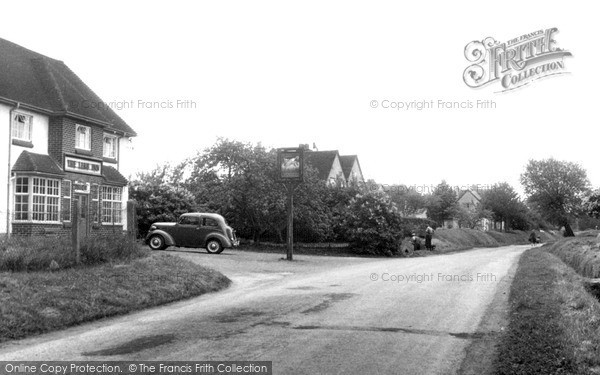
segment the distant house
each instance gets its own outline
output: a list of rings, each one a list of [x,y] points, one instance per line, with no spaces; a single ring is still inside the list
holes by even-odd
[[[479,204],[481,204],[482,199],[480,194],[474,190],[468,189],[463,191],[462,191],[458,198],[457,203],[469,209],[476,209]]]
[[[348,185],[355,185],[359,184],[364,183],[364,179],[360,165],[357,155],[343,155],[339,157],[343,171],[344,177]]]
[[[458,196],[457,203],[468,210],[475,211],[478,209],[482,202],[482,198],[480,194],[475,190],[467,189],[460,192]],[[484,218],[479,221],[478,227],[483,230],[487,231],[493,228],[493,222],[486,218]],[[446,228],[459,227],[458,219],[454,218],[450,220],[444,220],[443,227]]]
[[[0,132],[0,220],[0,232],[27,235],[45,234],[49,231],[68,231],[72,220],[72,208],[77,201],[81,204],[85,233],[109,231],[126,229],[125,204],[128,198],[127,180],[119,173],[119,167],[126,154],[129,139],[136,135],[135,131],[108,106],[64,63],[19,46],[0,38],[0,122],[4,130]]]
[[[305,151],[305,163],[311,166],[317,170],[319,179],[325,181],[332,186],[338,184],[344,186],[355,184],[364,183],[364,179],[357,155],[345,155],[341,156],[337,150],[325,151],[313,151],[307,148]]]

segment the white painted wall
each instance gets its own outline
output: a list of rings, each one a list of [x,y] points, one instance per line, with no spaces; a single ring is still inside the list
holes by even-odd
[[[350,181],[355,181],[360,183],[364,183],[364,177],[359,167],[359,165],[357,161],[354,162],[354,163],[349,177]]]
[[[7,233],[7,217],[12,209],[13,201],[12,193],[14,180],[10,180],[11,186],[7,188],[7,181],[9,181],[8,173],[20,155],[22,151],[26,150],[33,153],[44,154],[48,155],[48,142],[49,120],[48,116],[43,115],[19,108],[17,112],[32,116],[32,131],[31,136],[33,148],[12,145],[10,133],[10,112],[13,107],[0,103],[0,206],[0,233]],[[10,150],[10,168],[9,165],[9,148]]]
[[[9,129],[9,125],[10,107],[0,103],[0,179],[0,233],[7,233],[7,187],[8,169]]]
[[[328,180],[329,181],[335,182],[339,178],[344,179],[344,176],[343,171],[339,157],[336,155],[332,165],[332,168],[329,175]]]
[[[144,161],[136,160],[135,149],[134,147],[135,143],[135,138],[130,142],[128,137],[123,137],[119,139],[119,164],[118,169],[123,176],[128,179],[133,178],[136,172],[140,170],[139,164]]]

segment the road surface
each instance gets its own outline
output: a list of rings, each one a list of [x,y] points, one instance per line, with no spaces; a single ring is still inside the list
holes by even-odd
[[[107,319],[23,340],[0,344],[0,360],[273,360],[274,374],[453,374],[465,367],[463,361],[469,348],[481,340],[493,341],[501,329],[500,325],[486,321],[498,311],[504,311],[508,289],[517,261],[526,246],[479,249],[437,256],[393,259],[339,258],[298,255],[293,263],[277,260],[281,255],[230,251],[217,256],[193,252],[175,252],[180,256],[220,270],[234,281],[233,286],[224,291],[120,317]]]

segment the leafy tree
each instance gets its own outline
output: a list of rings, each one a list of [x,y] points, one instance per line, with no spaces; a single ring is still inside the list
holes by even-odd
[[[255,145],[220,138],[215,145],[199,153],[187,162],[191,165],[191,173],[185,184],[195,196],[197,204],[205,210],[222,214],[238,232],[241,236],[259,241],[261,236],[283,219],[285,214],[285,193],[282,185],[277,184],[274,178],[275,168],[275,156],[273,151],[268,151],[259,144]]]
[[[404,217],[413,216],[421,210],[427,207],[427,201],[425,197],[415,190],[409,188],[404,185],[393,185],[388,188],[387,192],[392,202],[396,204],[397,208]]]
[[[459,205],[456,211],[455,216],[458,222],[460,228],[481,229],[481,224],[483,219],[491,219],[493,214],[491,210],[485,209],[480,203],[474,208],[468,208],[463,205]]]
[[[159,167],[152,171],[147,173],[139,173],[134,180],[130,182],[129,189],[129,197],[137,202],[137,208],[138,230],[141,237],[146,235],[152,223],[157,222],[171,222],[176,221],[179,216],[184,213],[195,211],[195,204],[193,195],[184,187],[174,186],[169,183],[169,166]]]
[[[589,182],[585,170],[576,163],[561,161],[551,158],[543,160],[530,160],[524,172],[521,176],[521,182],[530,203],[539,210],[543,217],[553,224],[564,226],[565,230],[564,236],[575,236],[569,222],[581,212],[584,194],[589,191]]]
[[[529,208],[522,202],[517,193],[508,183],[504,182],[493,185],[490,189],[481,191],[483,208],[487,209],[491,211],[493,220],[500,222],[504,221],[507,228],[523,230],[528,230],[530,226],[528,215]]]
[[[458,210],[457,195],[451,186],[444,181],[442,181],[427,198],[427,203],[428,217],[432,219],[441,225],[444,220],[452,219]]]
[[[596,218],[600,218],[600,189],[597,189],[589,194],[585,200],[585,205],[584,205],[586,213],[591,217]]]
[[[276,180],[276,150],[266,150],[263,146],[220,138],[215,145],[199,153],[187,162],[191,165],[191,173],[185,184],[196,197],[197,204],[204,209],[221,213],[242,237],[251,238],[257,243],[265,236],[272,236],[279,241],[283,242],[287,224],[286,195],[285,187]],[[305,173],[305,182],[295,190],[294,205],[295,231],[306,239],[313,241],[319,241],[332,236],[331,215],[325,203],[327,196],[327,188],[324,181],[320,181],[315,170],[307,166]]]

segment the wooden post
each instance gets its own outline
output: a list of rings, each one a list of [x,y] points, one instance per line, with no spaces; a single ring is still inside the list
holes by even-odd
[[[75,255],[76,264],[80,264],[81,260],[81,232],[83,228],[81,228],[82,221],[81,220],[81,201],[76,199],[73,206],[72,219],[71,217],[72,229],[72,245]]]
[[[294,184],[292,183],[287,184],[288,202],[287,212],[288,216],[287,225],[287,260],[289,261],[293,260],[293,204]]]
[[[137,238],[137,222],[136,201],[134,200],[127,200],[127,227],[130,238],[135,241]]]

